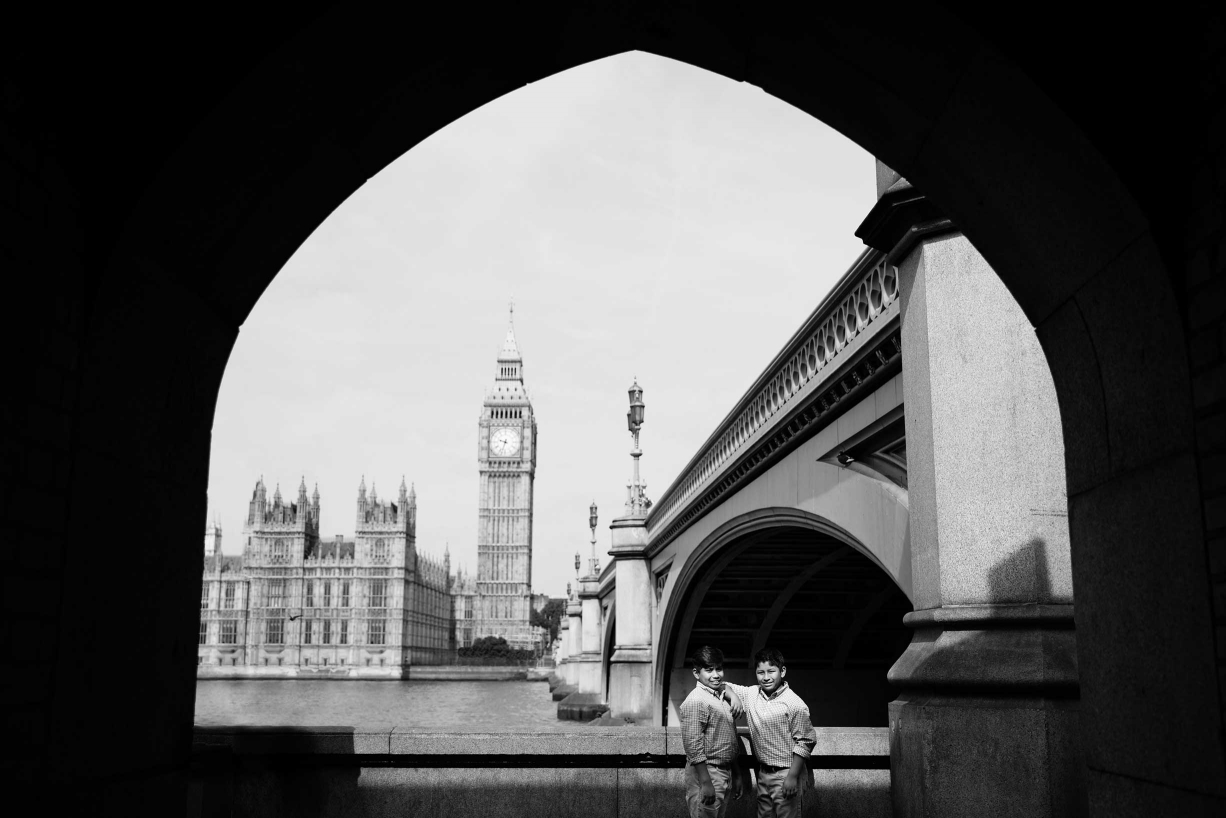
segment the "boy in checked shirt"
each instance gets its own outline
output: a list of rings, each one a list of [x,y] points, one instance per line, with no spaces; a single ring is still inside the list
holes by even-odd
[[[728,795],[737,800],[742,796],[745,783],[741,777],[749,774],[737,769],[736,762],[740,749],[734,718],[742,713],[739,703],[734,711],[724,692],[722,651],[704,645],[691,657],[691,668],[698,683],[680,706],[681,733],[687,761],[684,773],[686,802],[691,818],[722,818],[726,814]]]
[[[807,706],[785,681],[786,667],[784,657],[777,649],[765,648],[754,655],[758,685],[742,686],[731,683],[724,684],[727,696],[734,699],[733,705],[742,704],[747,715],[752,742],[758,760],[756,793],[758,818],[801,818],[801,796],[810,776],[805,765],[816,743],[816,735]]]

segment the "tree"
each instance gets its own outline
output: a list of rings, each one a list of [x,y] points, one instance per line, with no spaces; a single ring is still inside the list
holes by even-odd
[[[546,628],[549,632],[550,644],[557,639],[560,627],[561,619],[565,612],[566,600],[559,598],[551,598],[539,612],[534,608],[530,610],[530,625]]]
[[[505,637],[487,636],[474,640],[469,649],[470,655],[480,657],[494,657],[505,658],[511,652]]]

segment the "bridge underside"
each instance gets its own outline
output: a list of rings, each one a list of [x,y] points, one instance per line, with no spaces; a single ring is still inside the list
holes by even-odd
[[[913,609],[907,597],[878,565],[837,538],[809,529],[785,526],[752,533],[732,542],[710,561],[702,575],[694,582],[672,645],[672,670],[669,681],[670,723],[675,723],[676,708],[694,685],[686,658],[705,643],[720,648],[725,654],[728,680],[752,685],[752,655],[760,647],[777,647],[786,657],[789,681],[804,689],[806,701],[821,724],[836,726],[886,726],[888,703],[893,697],[885,673],[907,646],[912,632],[901,624],[903,615]]]

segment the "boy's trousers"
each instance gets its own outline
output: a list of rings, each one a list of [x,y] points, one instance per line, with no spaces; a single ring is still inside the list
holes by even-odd
[[[802,814],[801,804],[808,782],[809,775],[801,775],[796,796],[786,800],[782,794],[783,783],[788,773],[788,768],[770,769],[759,767],[756,773],[756,788],[757,818],[801,818]]]
[[[690,818],[725,818],[729,798],[730,768],[718,767],[708,764],[707,767],[716,797],[715,803],[710,805],[703,804],[701,798],[700,782],[692,766],[687,763],[684,772],[685,796]]]

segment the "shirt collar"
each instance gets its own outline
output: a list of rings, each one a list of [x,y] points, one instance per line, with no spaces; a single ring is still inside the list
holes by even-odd
[[[768,701],[776,698],[788,689],[788,684],[785,679],[772,694],[767,694],[759,685],[759,694]]]
[[[696,687],[701,690],[705,691],[711,695],[721,700],[723,699],[723,694],[722,689],[718,691],[701,682],[696,680]]]

